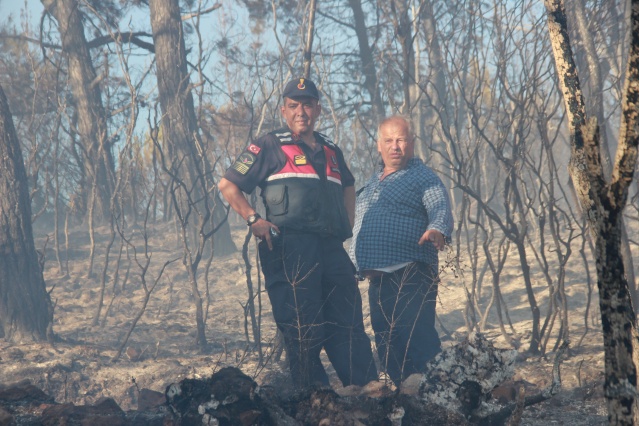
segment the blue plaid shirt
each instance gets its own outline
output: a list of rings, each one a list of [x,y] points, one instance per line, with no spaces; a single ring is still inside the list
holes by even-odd
[[[450,203],[445,187],[439,177],[418,158],[411,158],[405,168],[389,175],[380,181],[381,171],[373,175],[367,182],[357,197],[354,228],[349,253],[358,271],[382,268],[406,262],[422,262],[438,266],[438,251],[429,241],[419,247],[418,242],[425,231],[434,228],[443,234],[448,243],[451,239],[453,220]]]

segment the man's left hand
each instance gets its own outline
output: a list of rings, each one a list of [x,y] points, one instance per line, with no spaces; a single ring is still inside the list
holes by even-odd
[[[429,229],[423,234],[418,243],[419,245],[423,245],[425,242],[429,241],[433,244],[436,249],[440,251],[444,250],[445,246],[445,238],[442,233],[434,229]]]

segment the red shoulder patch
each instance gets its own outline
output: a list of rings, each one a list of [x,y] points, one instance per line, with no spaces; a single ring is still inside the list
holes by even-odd
[[[250,144],[247,149],[250,152],[257,155],[261,150],[262,149],[258,146],[254,144]]]

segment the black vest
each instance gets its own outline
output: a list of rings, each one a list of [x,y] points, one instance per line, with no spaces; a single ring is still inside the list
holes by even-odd
[[[288,128],[270,133],[281,141],[280,146],[286,158],[286,164],[278,171],[267,178],[261,194],[266,210],[267,220],[273,223],[285,232],[308,232],[339,237],[342,241],[352,236],[352,231],[345,206],[341,176],[336,151],[332,143],[318,133],[314,134],[321,143],[326,161],[325,170],[317,172],[300,145],[294,142]]]

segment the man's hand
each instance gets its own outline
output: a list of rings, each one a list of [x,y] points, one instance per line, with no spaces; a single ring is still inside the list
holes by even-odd
[[[246,220],[250,215],[255,214],[255,211],[249,203],[243,193],[237,185],[223,177],[218,184],[218,188],[231,207]],[[271,223],[263,219],[260,219],[251,226],[251,230],[254,235],[262,240],[266,239],[269,250],[272,250],[272,245],[270,231],[271,227],[280,232],[278,227]]]
[[[280,231],[278,227],[270,222],[263,219],[259,219],[251,226],[252,234],[261,240],[265,240],[268,246],[269,250],[273,250],[270,230],[272,228],[276,230],[279,235]]]
[[[423,245],[425,242],[429,241],[433,244],[436,249],[440,251],[444,250],[445,246],[445,239],[442,233],[434,229],[430,229],[425,232],[420,239],[418,243],[419,245]]]

